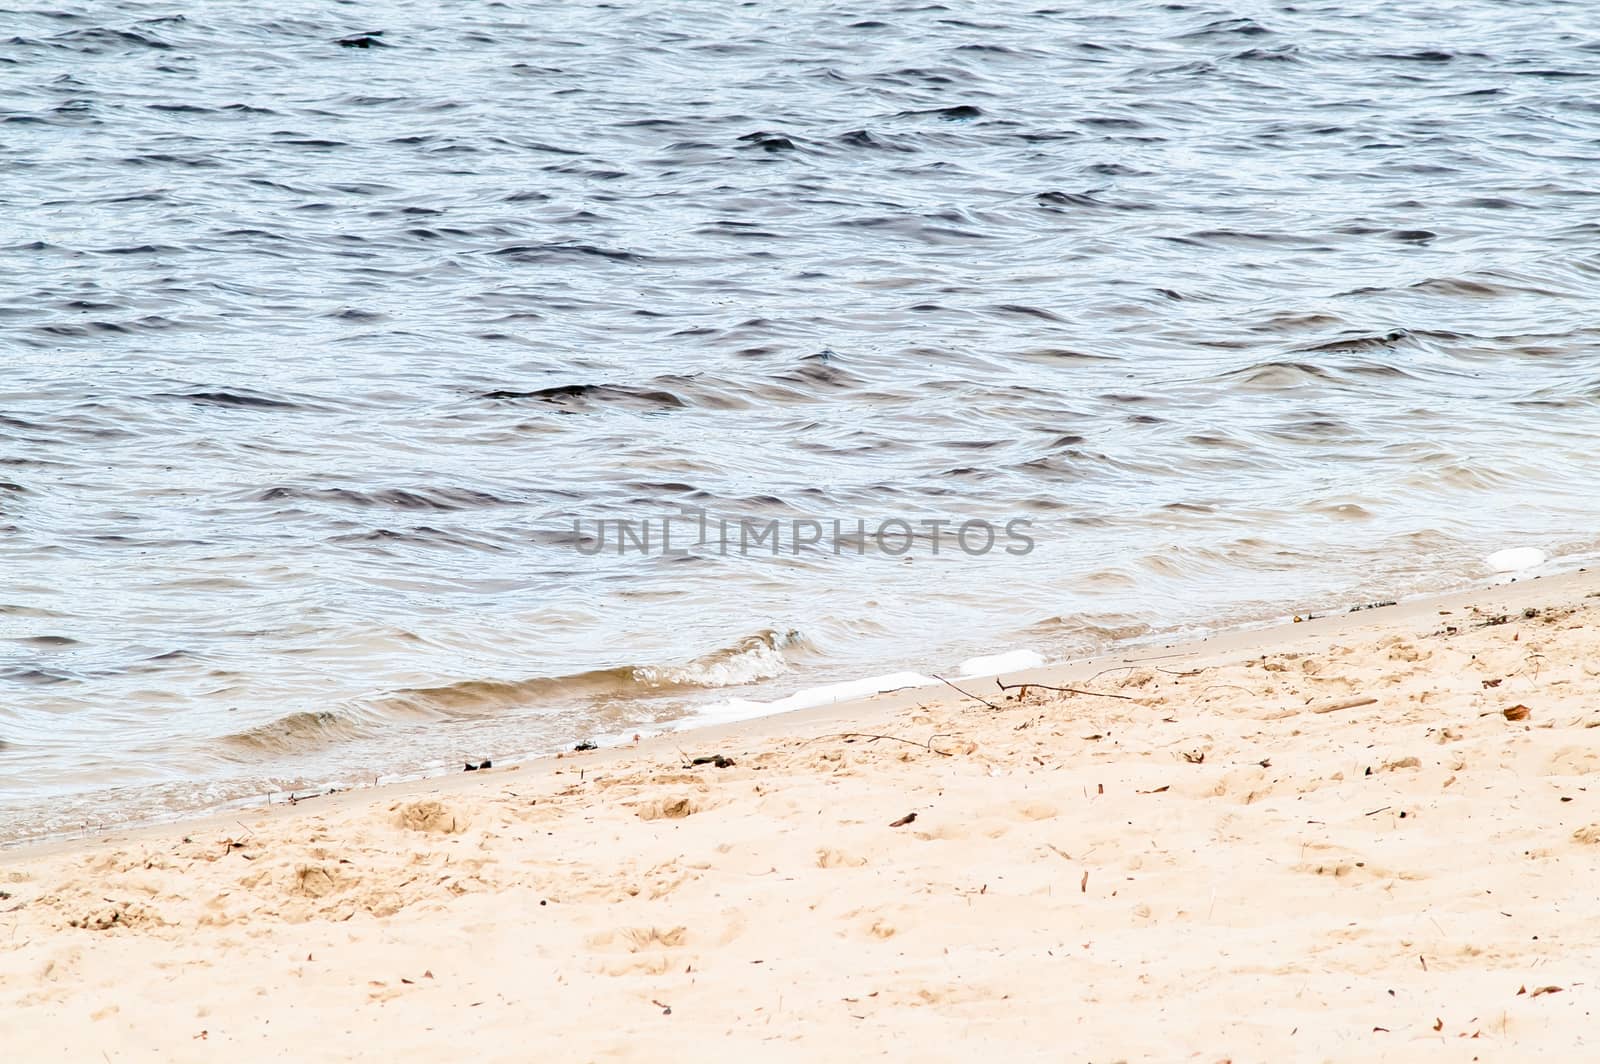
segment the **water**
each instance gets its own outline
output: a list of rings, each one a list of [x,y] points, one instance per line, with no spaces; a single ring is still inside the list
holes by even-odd
[[[1593,549],[1599,508],[1589,460],[1596,410],[1600,30],[1585,3],[971,3],[744,4],[144,3],[116,1],[0,13],[0,788],[9,839],[203,806],[262,792],[449,767],[677,721],[723,698],[773,699],[810,685],[1022,645],[1058,658],[1125,642],[1478,580],[1490,549],[1528,544],[1578,557]],[[741,518],[1031,520],[1031,554],[747,557],[581,554],[573,519],[659,517],[683,505]]]

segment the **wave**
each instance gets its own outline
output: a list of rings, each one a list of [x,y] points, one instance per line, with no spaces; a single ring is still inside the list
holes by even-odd
[[[680,397],[668,391],[626,385],[578,383],[531,390],[499,389],[484,393],[479,397],[486,400],[512,401],[533,400],[559,407],[572,407],[595,404],[641,407],[647,409],[680,408],[686,405]]]
[[[680,665],[627,665],[551,677],[533,677],[515,680],[473,679],[427,688],[401,689],[374,701],[377,705],[411,716],[475,717],[557,698],[608,700],[659,695],[681,690],[736,686],[776,677],[790,668],[785,651],[800,644],[799,634],[793,631],[766,630]]]
[[[510,679],[471,679],[430,687],[405,688],[331,709],[293,712],[222,738],[223,746],[241,754],[272,754],[301,753],[353,740],[373,737],[395,727],[431,721],[482,718],[559,701],[607,702],[649,698],[689,691],[742,686],[775,677],[791,669],[789,654],[806,646],[798,631],[767,629],[679,665],[626,665],[562,675]]]
[[[224,737],[223,744],[238,751],[273,755],[300,751],[364,737],[372,733],[359,720],[338,711],[303,711],[289,714],[243,731]]]
[[[336,487],[302,487],[291,485],[277,485],[251,493],[250,498],[258,502],[305,502],[348,505],[366,508],[381,508],[424,511],[453,511],[514,505],[516,500],[469,488],[457,486],[425,486],[364,490]]]

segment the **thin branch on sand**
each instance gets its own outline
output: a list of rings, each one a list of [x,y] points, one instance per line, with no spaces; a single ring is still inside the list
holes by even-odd
[[[931,674],[938,680],[964,696],[975,700],[993,710],[1000,710],[1001,707],[981,697],[963,689],[950,681],[936,674]]]
[[[1007,685],[997,679],[997,684],[1002,691],[1034,688],[1072,694],[1096,696],[1124,700],[1134,700],[1134,696],[1067,687],[1054,686],[1038,683],[1023,683]]]
[[[941,750],[932,745],[934,739],[942,736],[936,733],[926,743],[922,743],[896,736],[871,733],[847,732],[830,735],[820,736],[810,741],[819,741],[823,739],[849,739],[862,738],[871,741],[885,739],[924,749],[940,756],[954,756],[949,752]]]
[[[1326,714],[1345,709],[1357,708],[1377,703],[1378,699],[1374,697],[1355,697],[1312,706],[1309,711],[1316,714]]]
[[[1207,670],[1202,668],[1186,670],[1174,670],[1151,665],[1151,670],[1157,672],[1181,678],[1196,676]],[[1137,665],[1124,665],[1103,669],[1088,678],[1088,682],[1092,682],[1103,676],[1116,672],[1131,672],[1142,667]]]

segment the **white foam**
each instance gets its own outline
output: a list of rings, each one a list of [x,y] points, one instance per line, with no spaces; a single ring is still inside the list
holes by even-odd
[[[1547,554],[1538,548],[1523,547],[1501,550],[1488,556],[1484,563],[1492,571],[1498,573],[1511,573],[1532,569],[1544,564],[1547,560]]]
[[[782,699],[766,702],[735,698],[714,704],[683,722],[684,726],[695,726],[710,722],[731,722],[837,703],[895,690],[939,684],[937,679],[911,672],[897,672],[878,676],[845,681],[804,689]]]
[[[1046,663],[1042,655],[1030,649],[1019,649],[1011,651],[971,658],[958,665],[958,674],[962,677],[982,677],[1040,667]]]
[[[736,686],[773,678],[789,670],[789,664],[781,649],[761,643],[751,648],[722,658],[692,662],[683,666],[646,666],[635,669],[635,675],[641,682],[652,685],[677,684],[708,687]]]

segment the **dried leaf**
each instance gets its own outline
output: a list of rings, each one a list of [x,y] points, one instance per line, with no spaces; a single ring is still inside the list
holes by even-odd
[[[888,826],[895,828],[907,825],[913,823],[917,818],[917,812],[910,812],[904,816],[890,823]]]
[[[1503,681],[1503,677],[1495,679],[1483,680],[1482,685],[1484,689],[1490,689],[1499,687]]]
[[[1162,785],[1164,786],[1149,790],[1137,791],[1138,794],[1157,794],[1165,792],[1170,789],[1170,785]]]
[[[1509,721],[1520,721],[1528,718],[1531,711],[1527,706],[1519,703],[1502,711],[1505,719]]]
[[[1537,997],[1545,994],[1558,993],[1563,992],[1564,988],[1556,985],[1549,985],[1537,988],[1530,993],[1529,997]]]
[[[1432,1029],[1436,1031],[1441,1031],[1443,1026],[1442,1018],[1437,1018],[1436,1016],[1436,1021]]]
[[[1185,751],[1182,755],[1185,761],[1192,764],[1203,764],[1205,760],[1205,753],[1202,751],[1189,752]]]
[[[1080,893],[1086,893],[1086,889],[1089,876],[1088,870],[1084,870],[1080,883]]]

